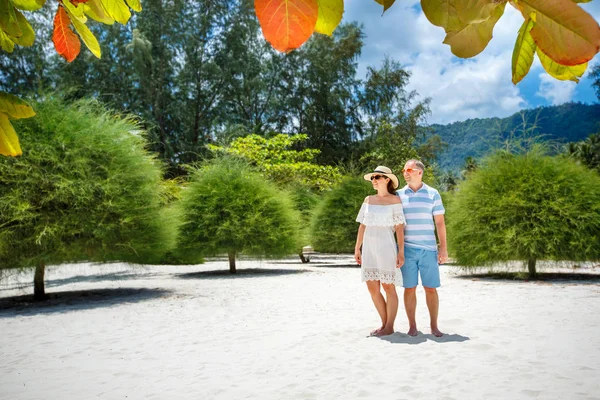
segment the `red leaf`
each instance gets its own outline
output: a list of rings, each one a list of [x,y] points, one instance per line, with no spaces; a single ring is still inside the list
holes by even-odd
[[[256,14],[261,26],[265,39],[277,50],[283,52],[288,52],[299,47],[311,36],[314,31],[318,15],[318,5],[317,0],[255,0],[255,6]]]
[[[79,3],[85,3],[89,0],[70,0],[70,1],[73,5],[77,7]]]
[[[72,30],[70,26],[70,20],[64,8],[60,4],[54,20],[54,29],[52,37],[57,53],[67,60],[68,62],[72,62],[79,54],[81,45],[79,38],[77,36]]]

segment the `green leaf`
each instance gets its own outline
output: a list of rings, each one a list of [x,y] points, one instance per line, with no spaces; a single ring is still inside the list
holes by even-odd
[[[17,135],[9,120],[7,115],[1,112],[0,113],[0,154],[7,156],[18,156],[22,154],[22,150],[21,150]]]
[[[77,32],[84,43],[88,48],[97,58],[101,58],[101,51],[100,46],[96,38],[86,25],[85,23],[78,18],[74,17],[71,13],[69,8],[66,9],[71,18],[71,22]]]
[[[15,43],[14,44],[13,39],[6,34],[0,29],[0,48],[8,53],[12,53],[13,52]]]
[[[33,45],[35,39],[35,35],[34,31],[32,27],[27,20],[20,11],[16,10],[15,9],[17,18],[22,34],[19,38],[11,37],[11,38],[15,44],[22,46],[28,47]]]
[[[318,0],[318,16],[315,28],[315,32],[331,36],[333,32],[339,24],[341,22],[344,10],[344,0]]]
[[[523,79],[528,73],[533,62],[535,50],[536,50],[537,46],[530,33],[535,23],[532,19],[529,19],[524,22],[519,31],[513,52],[512,61],[512,81],[515,85]]]
[[[558,63],[554,61],[549,57],[538,47],[536,52],[540,60],[542,65],[547,72],[553,77],[559,80],[570,80],[575,82],[579,82],[579,79],[583,74],[587,68],[588,63],[587,62],[580,65],[572,66],[565,66]]]
[[[394,4],[395,0],[374,0],[378,3],[384,7],[384,13]]]
[[[0,0],[0,27],[4,32],[13,37],[20,37],[22,34],[16,15],[15,11],[16,11],[10,0]]]
[[[0,91],[0,113],[4,113],[13,119],[29,118],[35,115],[35,113],[31,106],[26,102],[18,97],[2,91]]]
[[[18,9],[26,11],[34,11],[39,9],[45,4],[46,0],[12,0],[13,5]]]
[[[474,14],[470,12],[465,12],[463,21],[469,21],[462,27],[455,31],[448,31],[444,43],[451,46],[452,53],[458,57],[465,58],[473,57],[483,51],[492,38],[493,28],[503,14],[506,3],[499,3],[494,6],[490,15],[480,15],[480,18],[472,18]]]
[[[88,0],[84,5],[84,12],[91,18],[97,21],[105,24],[110,25],[114,24],[115,20],[108,15],[101,4],[100,0]]]

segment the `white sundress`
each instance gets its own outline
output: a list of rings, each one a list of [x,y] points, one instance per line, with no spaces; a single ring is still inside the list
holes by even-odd
[[[402,286],[402,275],[400,269],[396,268],[397,246],[394,236],[395,231],[393,226],[405,224],[405,219],[402,204],[378,205],[363,203],[357,216],[356,221],[366,226],[362,246],[362,255],[361,276],[363,282],[371,280],[378,280],[383,283],[392,283],[398,286]]]

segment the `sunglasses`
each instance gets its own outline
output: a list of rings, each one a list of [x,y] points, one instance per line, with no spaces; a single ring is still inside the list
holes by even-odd
[[[382,175],[372,175],[370,179],[371,179],[371,181],[380,179],[381,178],[387,178],[386,176]]]
[[[408,172],[409,174],[414,172],[416,171],[420,171],[420,169],[408,168],[402,170],[402,173],[404,173]]]

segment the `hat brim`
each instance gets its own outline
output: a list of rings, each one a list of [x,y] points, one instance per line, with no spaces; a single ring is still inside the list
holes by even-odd
[[[397,189],[399,186],[399,181],[396,175],[379,172],[372,172],[374,173],[369,173],[364,175],[364,179],[368,181],[372,180],[371,179],[371,176],[376,175],[382,175],[387,177],[392,180],[394,187],[392,188]]]

